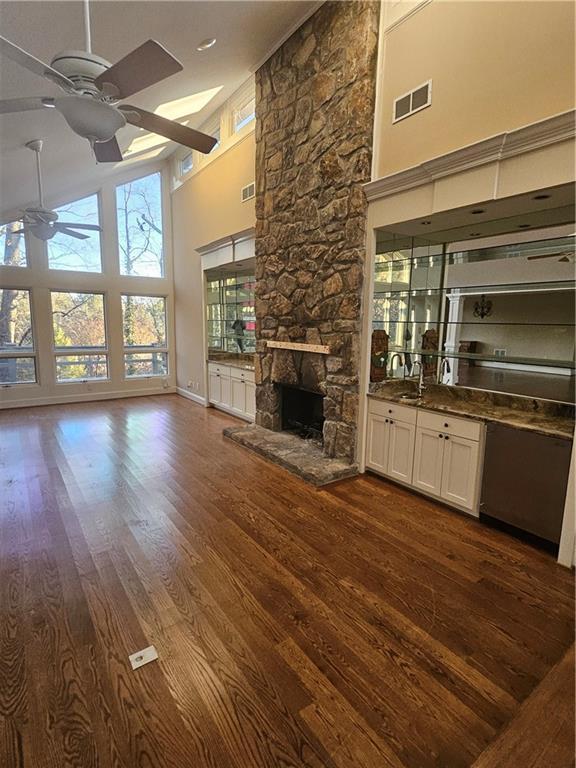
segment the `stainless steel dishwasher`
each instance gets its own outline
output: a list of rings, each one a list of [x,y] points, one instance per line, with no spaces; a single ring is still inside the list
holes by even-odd
[[[486,516],[501,521],[553,543],[559,544],[568,480],[572,441],[490,422],[487,429],[485,456],[480,508],[480,519]]]

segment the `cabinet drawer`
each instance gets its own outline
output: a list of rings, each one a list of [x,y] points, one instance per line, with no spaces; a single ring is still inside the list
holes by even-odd
[[[208,370],[209,368],[209,374],[218,374],[222,377],[230,377],[231,371],[230,367],[217,364],[213,363],[209,363]]]
[[[409,424],[416,424],[417,410],[414,408],[371,398],[369,404],[369,413],[397,420]]]
[[[449,414],[444,414],[423,410],[418,411],[418,427],[434,430],[440,433],[452,435],[476,441],[480,441],[481,432],[483,425],[481,422],[465,419],[455,417]]]
[[[232,378],[237,379],[248,382],[254,383],[255,379],[255,375],[254,372],[246,369],[231,367],[230,369]]]

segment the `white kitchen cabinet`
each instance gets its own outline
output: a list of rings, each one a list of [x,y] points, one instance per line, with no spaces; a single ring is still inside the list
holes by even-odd
[[[209,383],[209,402],[216,407],[250,421],[255,419],[255,389],[254,372],[244,368],[237,368],[233,366],[224,366],[214,363],[209,363],[208,367]]]
[[[415,437],[415,425],[406,423],[394,419],[389,421],[388,428],[389,433],[388,448],[387,467],[386,474],[392,478],[408,484],[412,481],[413,464]]]
[[[441,497],[448,502],[472,511],[476,505],[479,476],[478,468],[479,460],[479,442],[454,435],[446,435],[444,441],[444,447],[442,469]]]
[[[245,412],[250,420],[254,420],[256,412],[255,391],[255,383],[251,381],[246,381],[245,384],[246,395],[245,396]]]
[[[366,450],[366,467],[422,492],[477,515],[479,486],[483,439],[483,425],[479,422],[374,399],[369,402]]]
[[[246,410],[246,386],[243,379],[231,378],[231,409],[240,415],[244,414]]]
[[[444,447],[444,435],[439,433],[435,430],[419,427],[416,431],[414,465],[412,483],[417,490],[440,497],[442,485],[442,466]]]
[[[389,440],[389,419],[377,414],[370,413],[368,417],[367,456],[367,466],[379,472],[386,473],[387,469],[387,464]]]

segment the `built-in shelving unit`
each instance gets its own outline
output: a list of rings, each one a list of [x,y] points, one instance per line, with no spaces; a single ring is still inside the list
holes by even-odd
[[[566,237],[480,248],[451,247],[414,238],[388,236],[379,240],[375,263],[372,317],[373,340],[371,362],[371,382],[419,375],[421,365],[425,376],[444,383],[526,394],[540,395],[562,400],[573,399],[575,361],[574,350],[575,313],[574,237]],[[544,395],[537,389],[545,382],[537,375],[544,375],[557,386],[557,398],[547,382]]]
[[[224,268],[206,272],[207,286],[206,300],[208,352],[231,353],[253,353],[255,349],[255,323],[254,292],[255,278],[252,270],[232,270]]]

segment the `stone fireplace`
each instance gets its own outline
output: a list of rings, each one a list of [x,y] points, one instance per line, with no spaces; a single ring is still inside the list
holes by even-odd
[[[366,200],[361,185],[370,179],[370,172],[379,4],[370,2],[326,2],[256,73],[256,357],[256,424],[272,431],[282,430],[282,386],[323,395],[323,454],[351,462],[355,461],[360,359],[361,300],[365,255]]]
[[[323,395],[312,391],[281,384],[276,384],[280,396],[281,413],[281,430],[296,435],[304,439],[316,440],[321,446],[323,443],[323,425],[324,421],[323,400]]]

